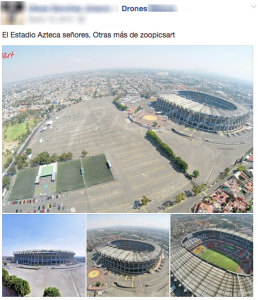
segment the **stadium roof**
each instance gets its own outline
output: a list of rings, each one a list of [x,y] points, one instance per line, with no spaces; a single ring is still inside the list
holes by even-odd
[[[248,240],[248,241],[253,243],[253,237],[247,234],[241,232],[237,232],[229,229],[217,228],[213,228],[211,229],[204,229],[196,231],[197,234],[197,232],[206,231],[215,231],[222,232],[234,235],[242,238]],[[192,234],[196,233],[194,232],[190,233]]]
[[[39,249],[35,250],[26,250],[16,251],[13,253],[14,255],[17,254],[22,254],[39,253],[57,253],[55,252],[70,253],[75,254],[75,252],[73,251],[68,250],[52,249]]]
[[[100,252],[103,255],[114,258],[115,259],[128,262],[145,262],[150,260],[155,259],[160,255],[161,251],[161,247],[158,245],[154,243],[150,242],[143,242],[151,245],[155,248],[154,249],[153,251],[139,251],[125,250],[117,248],[114,248],[111,243],[106,244],[102,244],[96,247],[96,251]],[[137,242],[142,242],[144,241],[140,241],[134,240]]]
[[[225,101],[229,103],[233,106],[233,105],[238,109],[225,109],[211,105],[210,105],[203,103],[198,102],[193,100],[187,99],[179,95],[175,94],[162,94],[158,96],[164,99],[169,102],[173,103],[178,106],[183,108],[186,109],[190,110],[195,113],[200,113],[213,116],[220,117],[234,116],[236,117],[248,113],[248,109],[236,103],[231,102],[227,100],[222,99],[220,100]],[[208,97],[212,97],[220,99],[220,98],[214,96],[206,95]]]
[[[241,275],[224,270],[206,262],[197,257],[179,244],[171,249],[171,269],[175,281],[179,280],[182,285],[195,296],[200,297],[251,297],[253,294],[253,276],[240,274]]]

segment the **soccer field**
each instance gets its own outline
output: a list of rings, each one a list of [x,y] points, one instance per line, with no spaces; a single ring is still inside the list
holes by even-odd
[[[17,177],[14,185],[11,191],[9,201],[17,200],[22,199],[33,198],[34,194],[35,186],[35,180],[38,170],[38,168],[33,168],[31,169],[26,169],[18,171]]]
[[[26,125],[26,124],[24,121],[23,123],[19,123],[8,127],[4,134],[6,137],[7,138],[3,138],[8,142],[11,142],[16,140],[21,136],[27,132]]]
[[[74,161],[74,160],[70,161],[69,161],[58,163],[57,168],[57,172],[56,191],[57,193],[70,191],[73,190],[84,188],[84,184],[82,176],[80,172],[81,164],[79,160]]]
[[[91,156],[82,158],[82,165],[84,169],[84,177],[86,188],[97,184],[103,183],[114,180],[113,176],[109,168],[108,168],[106,159],[104,154],[100,154],[102,155]]]
[[[238,263],[237,263],[231,259],[220,253],[210,249],[208,249],[204,252],[206,253],[200,253],[199,256],[200,257],[205,260],[219,267],[226,269],[230,271],[236,272],[239,266]]]

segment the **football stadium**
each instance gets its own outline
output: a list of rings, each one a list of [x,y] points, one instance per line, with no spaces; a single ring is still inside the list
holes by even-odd
[[[66,264],[70,264],[74,262],[74,258],[75,252],[71,251],[59,250],[46,250],[43,249],[39,250],[30,250],[18,251],[14,252],[14,260],[17,264],[32,265],[55,265]]]
[[[159,110],[167,115],[173,120],[179,123],[182,123],[188,126],[201,130],[214,133],[219,132],[232,132],[240,129],[244,127],[249,116],[249,110],[245,107],[237,103],[226,100],[200,92],[190,91],[178,91],[171,94],[163,94],[159,95],[156,104],[156,110]]]
[[[200,297],[249,297],[253,295],[253,238],[246,234],[224,229],[207,229],[194,232],[184,237],[179,245],[172,247],[171,252],[171,272],[172,280],[179,286],[183,286],[185,292],[190,292],[193,296]]]
[[[98,264],[108,269],[121,274],[130,274],[134,275],[141,274],[154,270],[159,266],[162,259],[161,255],[162,251],[160,246],[152,242],[143,241],[127,239],[121,239],[117,240],[109,241],[108,243],[97,246],[95,250],[99,256],[97,260]]]

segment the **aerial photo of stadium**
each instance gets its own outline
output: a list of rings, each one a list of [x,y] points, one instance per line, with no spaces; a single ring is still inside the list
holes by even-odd
[[[171,280],[174,285],[174,289],[178,285],[182,286],[185,292],[193,296],[200,297],[248,297],[253,295],[253,238],[245,233],[240,233],[226,229],[217,229],[205,229],[193,232],[184,237],[179,244],[171,248]]]
[[[169,294],[169,245],[168,216],[154,215],[114,215],[96,214],[87,216],[88,225],[87,230],[87,297],[103,296],[108,297],[167,297]]]
[[[113,240],[103,244],[96,247],[96,252],[100,255],[100,259],[103,265],[118,272],[122,274],[142,274],[148,272],[152,267],[155,271],[160,264],[162,258],[161,256],[162,250],[160,246],[154,243],[142,241],[124,239],[122,240]]]
[[[247,108],[237,103],[226,100],[200,92],[190,91],[178,91],[172,94],[162,94],[158,96],[156,107],[159,110],[163,112],[173,119],[197,129],[215,133],[220,131],[225,132],[230,132],[239,129],[245,125],[250,113]]]
[[[221,212],[253,212],[252,170],[253,166],[253,110],[252,47],[248,46],[96,46],[60,46],[64,56],[60,57],[60,50],[53,46],[27,46],[4,47],[3,51],[20,53],[11,68],[4,61],[2,104],[3,110],[2,179],[2,212],[7,213],[158,213]],[[237,173],[238,169],[248,172],[248,182],[240,183],[245,189],[243,194],[241,189],[226,206],[225,200],[209,201],[204,205],[201,201],[222,187]],[[72,60],[75,49],[84,62],[85,52],[92,63],[80,66]],[[239,78],[229,77],[219,70],[222,65],[230,72],[233,66],[239,73]],[[215,53],[220,53],[220,63],[213,67]],[[96,53],[111,65],[105,68]],[[129,56],[133,59],[128,67],[122,66]],[[144,68],[135,62],[136,58],[144,63]],[[244,64],[246,68],[246,79],[242,78]],[[20,81],[14,81],[13,75],[21,76]],[[163,67],[154,63],[164,61]],[[29,73],[25,78],[24,70]],[[46,53],[51,53],[51,60]],[[26,63],[27,56],[31,60]],[[50,72],[54,64],[55,69]]]

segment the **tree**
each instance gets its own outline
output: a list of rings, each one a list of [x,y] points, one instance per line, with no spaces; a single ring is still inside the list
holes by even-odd
[[[59,289],[58,289],[54,287],[49,287],[45,289],[44,292],[43,297],[62,297],[60,292]]]
[[[194,170],[193,172],[193,176],[196,178],[199,177],[200,174],[198,170]]]
[[[101,286],[101,282],[97,281],[95,285],[96,287],[100,287]]]
[[[8,157],[6,163],[4,165],[5,169],[6,167],[7,169],[12,162],[12,158],[10,157]]]
[[[162,141],[154,131],[150,130],[147,131],[147,136],[149,137],[156,142],[159,147],[169,156],[169,159],[177,164],[183,172],[186,172],[188,168],[188,164],[180,157],[176,157],[176,156],[172,149],[166,144],[162,142]]]
[[[87,154],[88,153],[87,150],[83,150],[82,153],[83,156],[85,157]]]
[[[3,268],[2,269],[2,282],[4,285],[8,285],[7,284],[9,280],[9,274],[7,270]]]
[[[153,122],[153,126],[156,127],[158,123],[157,122]]]
[[[22,154],[24,155],[17,155],[15,158],[15,159],[18,169],[24,168],[26,165],[26,161],[28,157],[27,154]]]
[[[21,279],[23,278],[19,278],[16,276],[9,276],[9,279],[7,283],[7,287],[8,287],[14,291],[17,295],[23,297],[29,294],[30,292],[30,288],[29,283],[25,280]]]
[[[230,168],[227,167],[224,171],[225,172],[221,173],[220,177],[223,179],[227,176],[228,176],[230,172]]]
[[[32,149],[31,148],[27,148],[26,150],[26,154],[29,155],[32,153]]]
[[[238,167],[238,171],[242,171],[241,172],[245,170],[247,168],[243,165],[242,165]]]
[[[179,193],[175,198],[176,198],[176,203],[179,203],[186,198],[186,194],[183,192]]]
[[[225,170],[226,177],[228,174],[229,176],[230,171],[230,168],[227,167]]]
[[[49,153],[45,151],[46,152],[39,153],[35,158],[31,160],[31,164],[32,166],[36,165],[40,165],[49,164],[52,162]]]
[[[8,177],[4,177],[2,180],[2,186],[6,188],[7,189],[9,189],[10,183],[10,178]]]
[[[166,201],[164,204],[165,207],[171,207],[172,205],[171,201]]]
[[[118,101],[119,99],[119,97],[117,97],[113,100],[113,104],[119,109],[123,110],[123,111],[127,109],[128,107],[124,105],[123,105]],[[93,97],[94,99],[94,96]]]
[[[150,201],[151,203],[151,200],[145,196],[142,196],[142,197],[141,201],[143,206],[146,206]]]
[[[14,285],[13,289],[16,293],[19,296],[23,297],[29,294],[30,292],[30,286],[28,282],[29,281],[24,280],[21,278],[17,278]]]
[[[58,161],[58,155],[55,153],[53,153],[50,158],[51,162],[53,163]]]
[[[13,167],[12,166],[9,170],[9,174],[11,175],[16,174],[16,169]]]
[[[200,193],[201,193],[202,190],[200,186],[196,185],[194,185],[192,189],[192,190],[194,194],[194,196],[196,196]]]

